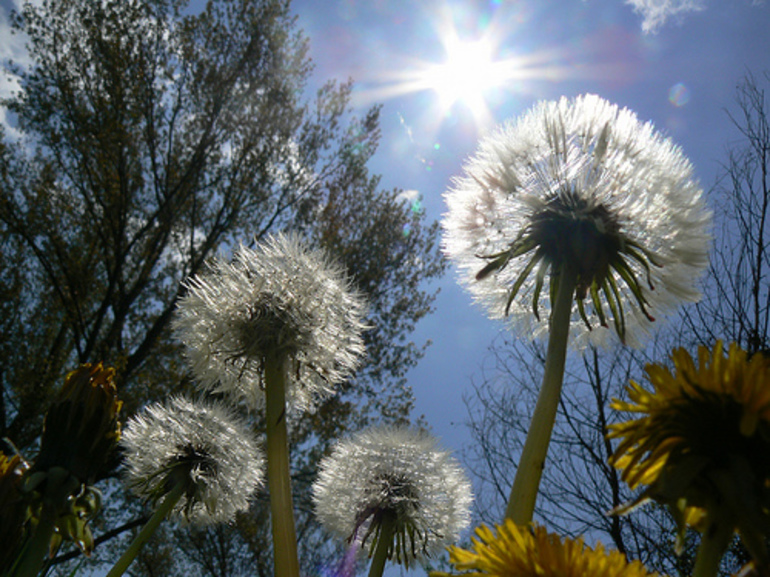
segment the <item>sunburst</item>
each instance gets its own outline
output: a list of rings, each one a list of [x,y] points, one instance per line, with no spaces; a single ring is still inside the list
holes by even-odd
[[[446,10],[433,21],[440,46],[440,56],[434,59],[409,59],[401,62],[394,69],[378,71],[375,76],[364,80],[368,87],[358,92],[357,97],[361,103],[379,102],[421,92],[433,93],[434,97],[430,106],[430,118],[438,123],[452,113],[464,110],[480,130],[495,124],[490,102],[502,91],[514,93],[523,90],[526,81],[566,77],[570,72],[561,66],[553,54],[517,52],[510,49],[510,30],[495,24],[494,20],[474,35],[462,35],[447,12]]]

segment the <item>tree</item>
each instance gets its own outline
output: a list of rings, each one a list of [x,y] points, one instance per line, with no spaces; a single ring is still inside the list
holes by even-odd
[[[632,559],[639,559],[648,567],[663,574],[687,574],[691,563],[693,550],[688,549],[680,559],[674,552],[675,525],[672,518],[661,507],[651,507],[627,516],[608,515],[609,511],[631,500],[634,496],[620,479],[620,472],[606,463],[614,448],[605,438],[606,426],[616,420],[607,406],[611,398],[620,396],[630,377],[638,379],[645,355],[628,348],[610,352],[590,348],[579,358],[573,358],[568,364],[560,405],[536,509],[536,520],[557,533],[573,537],[585,535],[589,543],[595,540],[614,547]],[[505,336],[493,341],[480,381],[465,398],[474,445],[465,449],[466,461],[471,467],[480,486],[476,500],[479,517],[486,523],[495,524],[501,521],[537,394],[545,360],[541,343],[520,343]]]
[[[0,290],[3,296],[0,432],[24,454],[33,449],[50,394],[77,363],[102,361],[116,367],[125,416],[146,402],[191,386],[177,346],[167,328],[186,278],[201,271],[212,254],[256,241],[273,230],[296,229],[337,255],[371,303],[368,362],[357,377],[293,431],[300,528],[307,533],[305,557],[310,560],[317,542],[304,491],[312,479],[312,465],[342,431],[363,426],[369,419],[406,420],[413,402],[404,375],[424,351],[408,339],[417,321],[431,311],[434,296],[421,283],[442,273],[444,266],[437,244],[438,229],[399,200],[399,190],[382,190],[366,167],[379,142],[378,107],[354,118],[349,107],[351,84],[324,84],[311,104],[302,100],[312,67],[307,55],[307,42],[284,0],[212,0],[198,13],[184,0],[47,0],[40,6],[27,3],[13,18],[14,30],[27,36],[31,66],[11,66],[21,90],[3,103],[15,118],[21,140],[4,136],[0,156]],[[239,519],[238,531],[214,530],[190,538],[186,561],[205,567],[231,549],[248,555],[243,565],[264,574],[270,566],[260,502],[248,519]],[[104,532],[130,520],[125,511],[140,513],[135,503],[127,504],[121,516],[101,519]],[[234,574],[238,570],[220,567],[210,574]]]
[[[569,363],[557,424],[543,478],[537,516],[550,528],[568,535],[584,534],[612,545],[633,559],[640,559],[651,569],[669,574],[690,574],[696,542],[689,538],[684,554],[676,556],[672,545],[676,525],[666,511],[650,504],[624,517],[606,516],[607,512],[633,497],[607,460],[614,450],[604,433],[614,418],[607,404],[612,397],[622,398],[629,379],[643,382],[642,368],[646,362],[661,362],[676,345],[692,349],[700,343],[711,347],[716,339],[738,343],[750,353],[767,352],[770,321],[770,286],[767,280],[770,203],[770,126],[765,92],[759,81],[749,73],[737,87],[737,112],[728,112],[740,138],[728,144],[727,158],[711,195],[715,210],[715,246],[701,301],[682,310],[681,323],[670,323],[645,350],[586,351],[582,358]],[[544,360],[541,345],[499,340],[490,346],[490,358],[480,381],[466,398],[473,444],[466,452],[482,488],[477,498],[481,519],[490,523],[499,523],[536,394],[533,383],[539,383]],[[726,575],[738,570],[749,558],[737,541],[723,561],[722,570]]]
[[[739,134],[738,140],[728,143],[727,160],[723,165],[714,192],[715,213],[722,216],[715,224],[715,245],[703,299],[685,315],[687,333],[696,343],[710,343],[717,339],[736,342],[751,353],[770,350],[770,285],[767,281],[767,272],[770,265],[770,122],[768,115],[770,108],[761,80],[749,73],[738,85],[736,91],[737,110],[726,112]],[[770,72],[762,75],[766,84],[770,79]]]

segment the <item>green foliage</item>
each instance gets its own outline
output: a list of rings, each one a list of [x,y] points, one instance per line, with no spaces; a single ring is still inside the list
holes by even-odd
[[[26,34],[31,65],[11,67],[22,88],[3,103],[17,121],[18,141],[5,134],[0,151],[0,385],[0,436],[9,437],[24,454],[33,452],[48,401],[65,373],[79,363],[101,361],[117,369],[116,378],[126,417],[146,402],[190,387],[178,345],[169,338],[168,325],[185,278],[202,270],[210,256],[259,239],[271,231],[296,229],[340,257],[371,302],[371,331],[367,334],[368,362],[355,379],[292,431],[295,452],[294,476],[302,554],[309,563],[318,557],[322,540],[311,517],[306,493],[317,461],[335,437],[372,419],[407,420],[413,401],[404,373],[422,356],[424,347],[408,339],[418,320],[431,311],[434,295],[422,283],[443,273],[437,228],[399,199],[399,190],[384,191],[366,168],[379,140],[377,107],[356,119],[349,109],[351,84],[326,83],[309,103],[302,99],[312,67],[307,54],[307,42],[284,0],[211,0],[197,13],[183,0],[45,0],[42,5],[27,3],[13,19],[15,31]],[[270,565],[266,513],[260,500],[248,518],[239,519],[237,531],[211,530],[190,534],[166,575],[189,563],[215,574],[266,573]],[[210,569],[216,551],[221,560],[236,551],[244,561],[238,568]],[[96,524],[106,532],[131,520],[117,514]],[[147,562],[143,573],[159,575],[157,564]],[[152,554],[168,558],[162,542]],[[107,554],[97,546],[95,558]]]

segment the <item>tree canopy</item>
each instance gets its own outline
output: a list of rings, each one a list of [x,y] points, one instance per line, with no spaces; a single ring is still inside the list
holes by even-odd
[[[0,385],[0,434],[26,455],[33,452],[48,401],[67,371],[81,363],[102,361],[114,366],[125,417],[146,402],[187,388],[190,380],[168,328],[185,279],[201,271],[213,255],[256,242],[270,232],[295,229],[339,258],[370,302],[367,363],[355,378],[293,431],[299,502],[311,478],[311,466],[343,430],[359,428],[370,419],[405,420],[414,402],[404,374],[421,356],[425,345],[412,343],[409,336],[419,319],[431,311],[434,295],[422,283],[444,272],[436,227],[400,199],[400,190],[384,190],[366,167],[380,140],[378,106],[356,118],[350,107],[351,83],[327,82],[309,102],[305,98],[312,69],[307,43],[286,0],[211,0],[199,10],[185,0],[45,0],[41,5],[27,3],[13,17],[14,31],[25,36],[31,65],[9,64],[20,90],[3,102],[12,117],[13,130],[5,130],[0,147],[0,332]],[[262,572],[269,564],[258,503],[253,515],[239,526],[242,542]],[[313,525],[307,509],[299,526],[311,534]],[[201,546],[187,560],[205,565]],[[115,518],[101,521],[105,531],[115,528]]]

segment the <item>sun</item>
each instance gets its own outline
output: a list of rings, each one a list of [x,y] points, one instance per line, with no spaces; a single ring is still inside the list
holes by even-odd
[[[525,46],[517,44],[514,36],[515,28],[494,16],[476,29],[462,35],[456,25],[457,21],[448,4],[431,21],[432,32],[425,35],[435,45],[426,45],[426,50],[435,56],[429,60],[395,53],[390,60],[392,68],[369,71],[369,76],[358,80],[364,82],[355,95],[356,103],[361,106],[418,93],[432,96],[428,99],[420,99],[424,106],[420,124],[430,130],[436,130],[456,112],[482,133],[495,124],[493,108],[531,89],[531,83],[546,79],[557,80],[568,76],[572,70],[561,65],[558,49],[535,52],[528,51]]]
[[[509,89],[512,82],[522,80],[531,76],[530,63],[524,58],[497,58],[500,42],[491,32],[474,39],[461,38],[454,26],[443,21],[437,28],[443,55],[435,61],[415,60],[397,70],[381,71],[375,83],[370,89],[358,94],[362,101],[379,101],[419,92],[428,92],[436,95],[431,111],[436,118],[444,118],[455,106],[462,106],[470,113],[475,124],[480,127],[491,125],[493,121],[488,101],[492,89]]]
[[[493,60],[492,48],[488,42],[483,40],[468,42],[454,38],[446,45],[446,58],[443,63],[428,67],[424,73],[426,83],[431,90],[435,91],[444,106],[448,107],[460,101],[470,106],[478,104],[487,90],[500,84],[502,79],[496,73]]]
[[[462,40],[453,32],[443,38],[445,57],[443,62],[426,66],[422,72],[422,82],[425,88],[434,92],[437,96],[441,110],[446,112],[458,103],[466,107],[477,120],[483,124],[489,114],[487,96],[490,90],[503,86],[512,76],[512,62],[495,60],[495,45],[487,38],[472,41]]]

